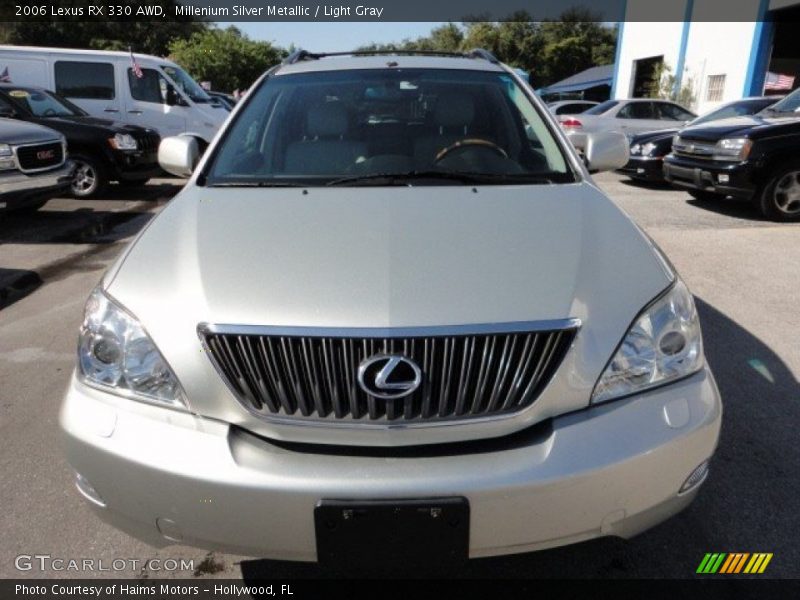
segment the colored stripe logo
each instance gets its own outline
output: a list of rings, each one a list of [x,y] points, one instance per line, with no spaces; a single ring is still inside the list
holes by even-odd
[[[706,553],[696,571],[699,574],[737,574],[741,573],[748,574],[759,574],[764,573],[773,556],[773,553]]]

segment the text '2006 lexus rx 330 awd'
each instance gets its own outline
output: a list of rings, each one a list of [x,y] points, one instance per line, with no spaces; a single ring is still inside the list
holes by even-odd
[[[453,56],[411,54],[325,55],[299,51],[256,82],[198,163],[196,141],[183,137],[164,139],[158,153],[162,166],[190,181],[114,263],[88,300],[80,333],[77,367],[59,417],[79,490],[103,519],[157,546],[177,542],[255,556],[304,561],[431,556],[440,561],[527,551],[603,536],[631,537],[687,507],[704,481],[719,435],[722,403],[704,357],[694,298],[655,244],[594,185],[588,172],[619,168],[627,161],[627,139],[615,133],[589,139],[583,163],[528,85],[484,50]]]

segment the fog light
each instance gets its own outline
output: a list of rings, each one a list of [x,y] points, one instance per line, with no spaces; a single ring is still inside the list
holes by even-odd
[[[725,184],[729,183],[730,179],[729,180],[729,175],[725,174],[721,174],[719,175],[718,176],[718,182],[721,183],[725,183]]]
[[[76,472],[75,484],[79,492],[88,500],[94,504],[102,508],[106,508],[106,505],[102,498],[95,488],[91,485],[87,479],[79,473]]]
[[[679,494],[685,493],[696,487],[704,481],[708,474],[709,470],[709,462],[707,459],[697,467],[689,476],[685,481],[679,490]]]

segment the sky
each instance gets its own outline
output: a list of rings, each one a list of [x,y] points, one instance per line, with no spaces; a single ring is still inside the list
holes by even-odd
[[[235,23],[217,22],[223,28],[233,24],[253,39],[268,41],[282,47],[287,47],[293,43],[296,47],[318,52],[348,51],[373,42],[381,43],[401,41],[406,38],[415,38],[426,35],[435,27],[441,24],[433,22],[413,22],[409,23],[395,22],[378,23],[374,22],[343,22],[339,23],[323,22],[239,22]]]

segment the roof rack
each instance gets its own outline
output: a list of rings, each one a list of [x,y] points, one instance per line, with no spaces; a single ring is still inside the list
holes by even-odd
[[[489,51],[481,48],[477,48],[465,53],[461,52],[433,51],[427,50],[361,50],[345,52],[315,53],[300,49],[293,52],[280,64],[287,65],[295,64],[305,60],[315,60],[326,57],[345,56],[401,55],[443,56],[469,58],[486,60],[497,65],[500,61]]]

